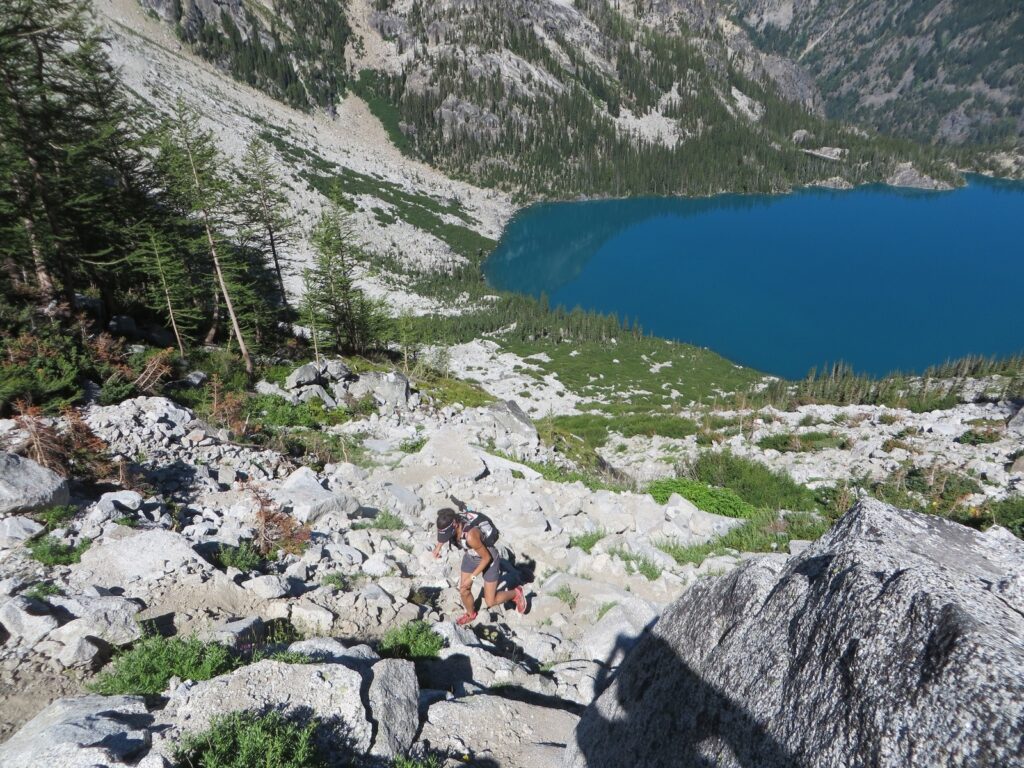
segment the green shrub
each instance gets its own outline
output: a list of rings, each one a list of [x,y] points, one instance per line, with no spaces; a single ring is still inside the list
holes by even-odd
[[[790,452],[810,452],[834,448],[845,449],[850,447],[850,440],[842,436],[823,432],[808,432],[803,434],[793,433],[781,433],[768,436],[763,438],[758,442],[758,446],[764,449],[773,449],[783,453]]]
[[[59,323],[51,322],[17,334],[4,334],[0,341],[0,416],[10,413],[13,403],[20,401],[39,406],[50,412],[55,412],[79,399],[82,392],[80,382],[93,371],[92,362],[82,344],[80,335],[66,331]]]
[[[984,508],[984,512],[988,514],[994,523],[1006,528],[1019,538],[1024,539],[1024,496],[1017,496],[990,503]]]
[[[1002,437],[1002,433],[998,430],[990,428],[972,428],[955,439],[957,443],[974,446],[992,443],[999,441]]]
[[[701,482],[682,478],[655,481],[648,488],[648,493],[660,504],[666,503],[672,494],[677,494],[690,501],[700,509],[713,514],[737,518],[751,518],[756,510],[732,491],[725,488],[713,488]]]
[[[89,687],[93,691],[106,695],[135,694],[158,694],[166,690],[168,682],[172,677],[196,681],[206,680],[236,668],[242,663],[226,646],[215,643],[204,643],[196,638],[168,638],[154,635],[143,638],[130,649],[118,654]]]
[[[578,548],[589,554],[595,545],[606,536],[606,531],[602,529],[580,534],[570,537],[569,546]]]
[[[375,517],[354,523],[351,527],[356,530],[368,529],[387,530],[401,530],[405,528],[405,523],[399,516],[389,511],[381,511]]]
[[[378,412],[379,407],[373,395],[366,395],[352,404],[349,409],[350,414],[361,416],[369,416]]]
[[[616,601],[610,601],[602,604],[599,608],[596,616],[596,620],[599,621],[613,608],[618,604]]]
[[[419,620],[415,620],[388,630],[380,642],[378,649],[381,656],[388,657],[411,659],[436,657],[444,644],[444,639],[430,628],[426,622]]]
[[[47,532],[51,531],[62,526],[66,523],[74,518],[77,513],[77,509],[72,505],[62,505],[52,507],[32,515],[37,521],[44,525]]]
[[[321,581],[322,585],[331,587],[341,591],[348,591],[351,586],[351,579],[347,576],[339,572],[333,572],[323,577]]]
[[[693,466],[695,478],[709,485],[730,489],[745,501],[755,507],[773,510],[786,509],[791,510],[812,511],[817,507],[814,494],[811,490],[795,482],[782,472],[774,472],[763,464],[736,456],[727,451],[702,453]]]
[[[951,471],[935,467],[904,466],[894,472],[883,481],[874,484],[869,491],[876,497],[897,507],[946,516],[950,516],[963,503],[965,498],[981,492],[981,487],[973,478]]]
[[[609,552],[623,561],[626,565],[628,574],[639,573],[650,581],[654,581],[661,576],[662,570],[658,565],[645,556],[640,555],[625,550],[621,548],[615,548]]]
[[[215,557],[216,564],[223,568],[233,567],[245,572],[261,569],[265,563],[265,559],[259,552],[250,540],[242,540],[238,547],[223,545],[219,547]]]
[[[62,588],[51,582],[37,582],[24,592],[24,596],[28,598],[45,602],[48,597],[59,595],[63,594]]]
[[[319,398],[293,405],[283,398],[272,395],[252,395],[246,401],[245,412],[252,421],[265,427],[276,428],[292,428],[297,427],[314,428],[344,423],[349,417],[345,409],[327,409]]]
[[[83,540],[76,546],[65,544],[55,537],[49,535],[42,538],[30,541],[26,545],[32,557],[47,566],[64,565],[70,565],[80,562],[81,555],[89,548],[91,541]]]
[[[760,510],[752,519],[712,542],[695,545],[683,545],[676,541],[668,540],[657,542],[656,546],[674,558],[677,563],[699,565],[708,556],[722,552],[727,549],[745,552],[762,552],[783,551],[786,544],[792,539],[816,540],[829,528],[829,522],[809,513],[792,513],[781,519],[774,511]]]
[[[563,585],[553,592],[552,595],[561,601],[571,610],[575,609],[578,599],[578,595],[567,585]]]
[[[301,723],[289,720],[276,710],[262,714],[247,712],[235,712],[215,717],[206,731],[185,737],[176,751],[176,763],[179,768],[320,768],[326,765],[314,738],[320,723],[314,719]]]
[[[436,756],[431,755],[421,760],[408,757],[397,757],[392,760],[390,768],[441,768],[441,764]]]
[[[416,437],[407,439],[401,442],[399,446],[399,450],[405,453],[417,453],[426,444],[427,440],[425,437]]]

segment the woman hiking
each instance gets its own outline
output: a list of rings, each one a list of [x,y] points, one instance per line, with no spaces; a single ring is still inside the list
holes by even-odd
[[[443,545],[447,543],[464,551],[460,572],[459,591],[466,613],[455,621],[461,627],[476,619],[475,601],[472,592],[472,583],[475,576],[483,575],[484,585],[483,597],[488,608],[511,601],[519,613],[525,613],[527,606],[522,587],[518,586],[511,590],[497,591],[499,576],[499,557],[494,545],[498,538],[498,529],[487,516],[473,511],[453,498],[461,512],[448,508],[439,509],[437,516],[437,543],[433,551],[434,558],[440,558]]]

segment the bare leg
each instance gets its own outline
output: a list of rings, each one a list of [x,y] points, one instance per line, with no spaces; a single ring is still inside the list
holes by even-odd
[[[467,613],[471,615],[476,613],[475,606],[475,602],[472,592],[472,583],[473,579],[472,574],[463,572],[460,575],[459,589],[460,597]],[[486,592],[486,583],[485,585],[485,594]]]
[[[492,607],[498,604],[502,604],[514,600],[516,594],[514,590],[506,590],[501,592],[497,592],[497,581],[489,582],[484,582],[484,600],[488,607]]]

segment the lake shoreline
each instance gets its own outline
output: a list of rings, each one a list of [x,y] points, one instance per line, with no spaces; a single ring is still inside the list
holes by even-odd
[[[552,306],[579,307],[634,318],[656,336],[714,350],[734,362],[789,379],[800,378],[809,371],[838,360],[848,361],[855,369],[877,377],[896,371],[920,372],[931,366],[968,355],[1011,356],[1024,348],[1022,339],[1011,345],[998,321],[994,332],[978,336],[983,341],[972,347],[961,335],[945,350],[936,344],[922,354],[893,354],[864,364],[865,356],[849,355],[844,347],[817,339],[818,358],[784,366],[763,363],[767,357],[737,354],[737,344],[720,344],[720,337],[704,335],[700,326],[685,327],[668,325],[650,306],[667,297],[658,293],[640,304],[608,299],[607,291],[583,276],[589,258],[631,225],[630,219],[647,220],[661,216],[690,218],[696,215],[773,208],[772,216],[748,214],[765,235],[745,243],[750,250],[765,249],[763,240],[777,239],[779,226],[813,230],[824,239],[832,236],[814,218],[829,219],[828,207],[862,209],[852,211],[854,229],[872,228],[875,218],[893,217],[877,204],[850,203],[874,196],[921,220],[923,233],[933,228],[924,221],[931,213],[914,208],[922,201],[941,201],[942,218],[950,218],[950,204],[984,209],[991,207],[989,200],[963,202],[957,195],[1000,197],[1000,192],[1024,192],[1024,183],[969,173],[963,186],[941,196],[932,190],[896,188],[878,183],[860,185],[848,191],[817,187],[799,187],[784,195],[750,195],[733,193],[700,198],[656,197],[609,199],[534,204],[516,211],[507,224],[497,247],[484,260],[480,269],[489,286],[536,297],[546,293]],[[945,245],[937,238],[932,250],[908,240],[914,233],[896,218],[890,231],[876,225],[871,233],[879,239],[868,241],[865,250],[879,248],[883,238],[896,239],[893,249],[914,251],[923,275],[912,275],[913,257],[904,257],[897,277],[909,291],[917,284],[918,292],[937,291],[935,303],[957,300],[956,293],[935,285],[932,262]],[[537,227],[538,213],[556,210],[563,215],[556,228],[578,230],[570,236],[522,235],[523,227]],[[630,254],[630,270],[653,249],[663,248],[679,233],[665,229],[660,238],[647,235],[639,245],[641,256]],[[786,244],[772,241],[766,251],[767,257],[778,260],[783,268],[801,269],[801,265],[792,261]],[[842,274],[845,281],[867,279],[879,265],[865,263]],[[953,231],[948,246],[967,252],[975,245]],[[904,297],[882,290],[887,310],[899,310]],[[819,321],[809,307],[798,308],[803,326],[812,327]],[[799,218],[779,205],[810,208],[816,216]],[[942,269],[955,268],[974,272],[970,259],[961,263],[940,265]],[[701,242],[709,254],[717,255],[722,246],[719,242]],[[589,281],[584,292],[564,289],[582,279]],[[977,247],[987,247],[991,233],[980,232]],[[747,227],[743,215],[735,215],[729,226]],[[983,287],[976,281],[962,289],[978,295]],[[863,255],[846,247],[842,254],[856,261]],[[803,300],[800,294],[782,294],[795,306]],[[1013,202],[1013,215],[1024,215],[1024,204]],[[545,212],[540,214],[546,228],[555,226]],[[690,275],[673,272],[682,285]],[[799,329],[802,324],[791,319],[788,330]],[[925,301],[922,317],[935,310]],[[857,223],[856,215],[865,215],[868,224]],[[830,305],[821,305],[822,315],[833,311]],[[1003,218],[994,229],[1010,227]],[[1002,246],[1012,252],[1013,244],[999,241]],[[1012,269],[1014,265],[1000,261],[1001,268]],[[1006,290],[995,285],[994,297]],[[971,214],[961,220],[971,222],[978,217]],[[993,314],[991,308],[982,304],[983,313]],[[777,224],[772,217],[782,215],[784,222]],[[512,264],[504,264],[513,248]],[[724,277],[705,270],[705,276]]]

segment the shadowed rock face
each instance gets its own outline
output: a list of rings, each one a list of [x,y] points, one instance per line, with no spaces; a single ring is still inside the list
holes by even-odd
[[[614,681],[584,715],[563,761],[566,768],[630,765],[783,767],[844,765],[899,766],[1024,766],[1024,543],[998,528],[982,534],[945,520],[904,511],[873,501],[860,502],[820,541],[789,562],[755,560],[726,577],[695,586],[671,606],[626,660]]]

